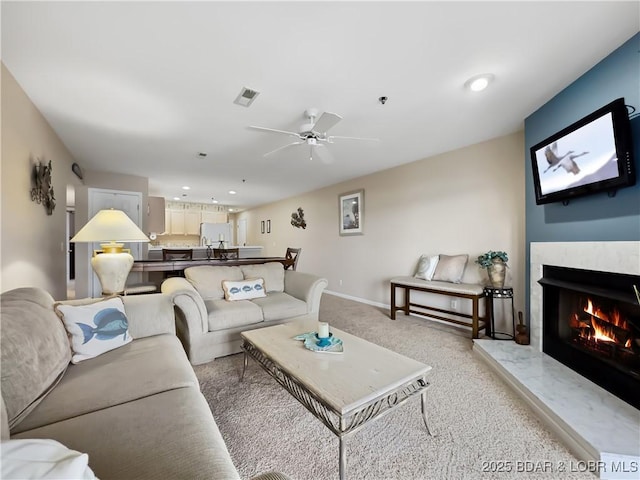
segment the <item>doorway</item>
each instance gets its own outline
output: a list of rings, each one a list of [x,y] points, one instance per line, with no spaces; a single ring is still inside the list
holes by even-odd
[[[67,206],[66,217],[66,272],[67,294],[67,299],[75,299],[75,243],[70,243],[70,239],[73,237],[75,230],[75,211],[70,209]]]
[[[246,238],[247,228],[246,230],[247,223],[246,219],[240,219],[239,221],[238,219],[238,224],[237,245],[240,246],[246,246]]]

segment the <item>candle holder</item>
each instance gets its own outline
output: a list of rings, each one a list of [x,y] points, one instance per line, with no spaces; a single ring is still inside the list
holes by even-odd
[[[331,345],[332,342],[331,337],[334,335],[331,333],[329,333],[329,336],[324,338],[320,337],[316,334],[316,345],[319,347],[325,347]]]
[[[228,258],[224,243],[224,240],[219,240],[219,244],[218,249],[220,250],[219,255],[219,260],[227,260]]]
[[[206,256],[208,260],[211,260],[213,254],[212,245],[208,244],[207,246],[206,244]]]

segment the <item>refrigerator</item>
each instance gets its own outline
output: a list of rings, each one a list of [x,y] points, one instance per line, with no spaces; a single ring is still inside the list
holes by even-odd
[[[200,245],[211,245],[217,248],[221,239],[224,241],[226,246],[230,246],[233,242],[231,224],[229,223],[201,223],[200,228]]]

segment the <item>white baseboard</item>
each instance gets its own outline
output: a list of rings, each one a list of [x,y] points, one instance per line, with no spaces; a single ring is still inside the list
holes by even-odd
[[[328,290],[324,290],[323,294],[324,293],[347,299],[381,308],[390,309],[390,305],[372,301],[358,297],[348,295],[341,293]]]

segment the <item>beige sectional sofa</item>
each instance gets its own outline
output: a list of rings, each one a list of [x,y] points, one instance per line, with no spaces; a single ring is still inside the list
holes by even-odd
[[[1,294],[2,414],[2,468],[6,478],[13,460],[6,451],[20,439],[53,439],[69,449],[88,454],[88,466],[99,479],[151,479],[166,478],[240,479],[234,466],[194,372],[176,335],[173,307],[170,297],[160,294],[123,297],[129,333],[130,343],[72,365],[70,345],[65,327],[54,311],[54,300],[46,291],[34,288],[21,288]]]
[[[191,363],[195,365],[208,362],[218,357],[240,352],[240,332],[295,320],[317,320],[321,295],[328,283],[326,279],[311,274],[283,269],[282,264],[275,262],[258,265],[232,266],[198,266],[185,269],[185,278],[176,277],[165,280],[162,285],[162,292],[171,297],[176,307],[176,318],[178,334],[184,345]],[[225,288],[230,282],[237,284],[252,279],[264,280],[263,287],[266,295],[258,298],[229,300],[229,287]]]

